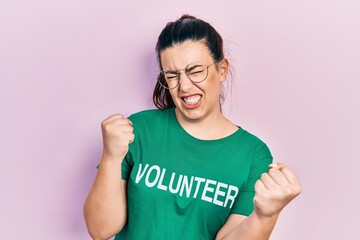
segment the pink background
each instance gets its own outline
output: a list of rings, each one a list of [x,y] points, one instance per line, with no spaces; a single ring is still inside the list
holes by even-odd
[[[209,21],[222,35],[234,72],[234,85],[225,107],[225,114],[236,123],[263,139],[271,148],[276,161],[284,162],[296,169],[303,185],[303,193],[287,207],[281,216],[271,239],[276,240],[360,239],[359,227],[360,177],[360,127],[360,0],[252,1],[131,1],[89,1],[1,0],[0,5],[0,156],[1,163],[0,184],[0,239],[37,239],[68,240],[89,239],[82,216],[82,205],[92,183],[101,153],[101,139],[100,122],[112,113],[130,114],[143,109],[152,108],[151,97],[157,65],[154,50],[158,34],[168,21],[173,21],[183,13],[189,13]]]

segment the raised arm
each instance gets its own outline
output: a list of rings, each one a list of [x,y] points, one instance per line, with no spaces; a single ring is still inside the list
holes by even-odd
[[[132,123],[121,115],[115,114],[104,120],[101,125],[103,137],[103,153],[95,180],[88,196],[84,204],[84,216],[89,233],[94,240],[100,240],[107,239],[120,231],[126,223],[127,215],[126,192],[126,181],[122,180],[121,175],[121,168],[122,162],[129,148],[129,145],[134,139]]]
[[[268,173],[264,173],[255,185],[254,210],[249,217],[235,214],[230,215],[227,221],[217,234],[216,240],[268,240],[282,210],[291,200],[301,193],[301,186],[295,172],[288,167],[282,164],[272,164]]]

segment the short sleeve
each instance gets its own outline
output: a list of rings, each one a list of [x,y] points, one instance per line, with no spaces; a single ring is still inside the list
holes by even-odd
[[[264,143],[259,149],[259,151],[254,153],[254,157],[251,164],[248,177],[246,182],[240,190],[231,212],[232,213],[248,216],[253,212],[254,208],[253,199],[255,195],[255,182],[261,177],[262,173],[268,172],[269,166],[272,162],[273,158],[269,149]]]
[[[133,141],[130,145],[129,143],[129,148],[127,153],[125,157],[122,162],[121,171],[121,175],[123,180],[128,181],[129,178],[131,173],[132,168],[134,164],[134,154],[137,148],[137,145],[138,139],[135,137],[134,142]],[[133,115],[129,116],[129,118],[130,121],[135,122],[134,118],[133,120]],[[134,126],[134,132],[135,136],[137,135],[136,129]]]
[[[122,176],[121,174],[123,180],[127,181],[129,178],[131,170],[131,164],[132,166],[131,162],[132,158],[131,160],[131,154],[129,151],[122,162],[121,172]]]
[[[121,176],[123,180],[127,181],[130,175],[131,169],[131,158],[130,153],[127,153],[127,154],[123,160],[122,162],[121,169]],[[98,164],[97,166],[97,170],[99,168],[100,164]]]

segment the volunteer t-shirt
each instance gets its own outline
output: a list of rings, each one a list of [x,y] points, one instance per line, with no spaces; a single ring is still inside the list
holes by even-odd
[[[207,240],[214,239],[216,234],[223,225],[230,214],[250,215],[253,210],[254,185],[256,180],[260,178],[261,174],[268,171],[268,166],[272,161],[271,153],[265,143],[255,136],[241,128],[231,135],[224,138],[213,140],[200,140],[187,133],[176,119],[174,108],[165,110],[148,110],[137,113],[128,118],[133,122],[135,141],[129,147],[129,151],[122,163],[122,178],[127,181],[127,204],[128,209],[127,222],[121,232],[116,235],[116,240],[124,239],[129,240],[160,240],[165,239],[178,240]]]

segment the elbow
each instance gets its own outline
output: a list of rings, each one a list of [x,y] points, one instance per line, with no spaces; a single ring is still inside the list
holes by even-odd
[[[109,212],[108,210],[103,210],[93,203],[87,199],[86,199],[83,206],[83,214],[88,232],[90,236],[91,236],[93,240],[103,240],[108,239],[121,231],[125,225],[127,221],[127,217],[126,210],[124,209]]]
[[[88,232],[92,239],[95,240],[106,240],[115,235],[116,234],[108,234],[104,232],[96,231],[91,231],[91,229],[88,229]]]
[[[84,212],[83,212],[86,225],[89,234],[93,240],[105,240],[115,235],[122,230],[126,223],[125,219],[118,218],[106,217],[105,216],[101,217],[96,213],[92,211],[85,206],[87,205],[85,202],[84,207]]]
[[[87,222],[87,229],[89,234],[93,240],[105,240],[110,238],[117,234],[117,233],[121,231],[125,224],[117,225],[119,226],[106,227],[102,227],[94,226],[90,223]]]
[[[99,233],[95,232],[88,228],[88,232],[91,237],[91,239],[96,240],[102,240],[109,239],[105,237],[107,236],[103,236]]]

